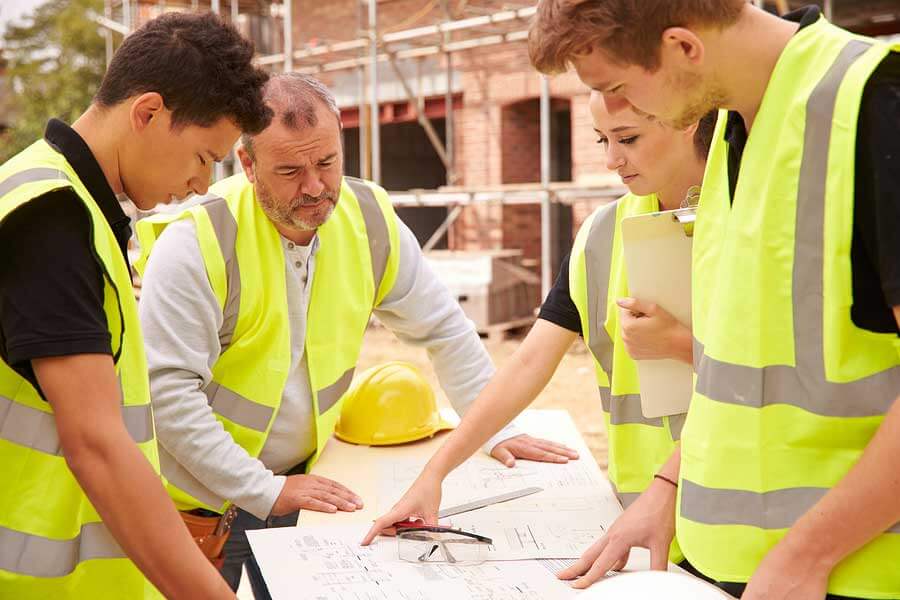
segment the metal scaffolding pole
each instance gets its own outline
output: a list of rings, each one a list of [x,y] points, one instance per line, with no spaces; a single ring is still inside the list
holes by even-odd
[[[231,0],[231,5],[230,12],[231,22],[234,23],[237,21],[239,14],[239,0]]]
[[[369,156],[368,131],[367,105],[366,98],[366,82],[365,67],[357,67],[358,79],[358,92],[357,96],[358,100],[359,140],[359,169],[360,177],[364,179],[371,179],[370,163]]]
[[[106,65],[109,66],[113,56],[113,31],[107,28],[104,28],[105,47]],[[112,11],[111,0],[104,0],[104,17],[111,21],[112,19]]]
[[[214,162],[213,180],[218,181],[223,179],[227,176],[223,162]],[[211,3],[210,7],[213,14],[219,15],[221,8],[219,0],[211,0]]]
[[[453,96],[452,84],[453,80],[453,70],[452,53],[445,53],[447,65],[446,74],[445,109],[445,148],[449,163],[447,170],[447,183],[452,186],[457,180],[456,169],[454,138],[454,127]]]
[[[454,185],[457,179],[456,170],[454,135],[453,90],[453,56],[451,52],[445,52],[446,71],[445,110],[445,149],[449,162],[446,172],[447,185]],[[448,0],[442,0],[442,9],[448,21],[453,21]],[[450,31],[444,31],[442,37],[442,41],[445,46],[452,40]]]
[[[283,0],[283,20],[284,54],[284,64],[283,68],[284,72],[289,72],[293,71],[293,47],[292,0]]]
[[[463,205],[456,205],[448,214],[448,215],[425,243],[422,247],[423,252],[430,252],[438,242],[442,239],[449,229],[450,227],[460,215],[463,209]]]
[[[131,8],[131,0],[123,0],[122,4],[123,16],[123,24],[127,30],[132,31],[133,29],[132,17]]]
[[[546,297],[552,285],[552,259],[551,236],[551,201],[549,188],[550,182],[550,102],[549,79],[542,75],[541,80],[540,109],[540,171],[542,191],[541,202],[541,275],[542,297]]]
[[[371,166],[372,180],[376,183],[381,183],[380,144],[380,113],[378,101],[378,78],[377,73],[378,59],[377,36],[377,5],[376,0],[368,0],[370,55],[370,76],[369,74],[371,113]]]
[[[355,67],[357,74],[357,86],[359,147],[359,176],[364,179],[371,179],[369,156],[367,105],[367,86],[366,68],[362,63]],[[357,12],[357,33],[361,35],[367,31],[367,7],[366,0],[356,0]]]
[[[823,13],[825,17],[828,21],[833,21],[833,0],[824,0],[823,7]]]
[[[425,105],[425,101],[423,93],[423,86],[422,59],[417,59],[415,62],[416,88],[416,104],[419,111],[424,113]]]

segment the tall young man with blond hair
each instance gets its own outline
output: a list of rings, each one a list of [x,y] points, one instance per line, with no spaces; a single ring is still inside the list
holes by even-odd
[[[604,95],[611,110],[629,105],[676,127],[684,127],[714,107],[723,109],[710,153],[694,235],[693,284],[696,388],[674,463],[681,466],[675,515],[677,538],[689,562],[706,576],[743,599],[900,598],[900,357],[897,352],[900,317],[900,148],[900,49],[835,27],[811,7],[778,18],[741,0],[542,0],[529,35],[532,64],[546,74],[573,68],[583,82]],[[642,518],[628,514],[565,575],[598,579],[633,545],[647,544],[635,533]]]

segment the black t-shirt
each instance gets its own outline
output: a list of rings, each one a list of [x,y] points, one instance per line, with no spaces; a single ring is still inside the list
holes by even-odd
[[[574,332],[582,334],[581,320],[577,308],[570,295],[569,277],[570,253],[563,258],[555,283],[548,294],[540,309],[538,318],[548,321]]]
[[[877,68],[865,86],[858,120],[855,174],[854,229],[851,250],[853,289],[852,320],[860,328],[881,333],[900,333],[891,307],[900,305],[900,236],[895,233],[900,230],[900,53],[891,53]],[[569,294],[568,276],[569,256],[562,263],[559,276],[541,308],[539,317],[581,334],[580,318]],[[729,112],[725,133],[728,149],[729,180],[733,197],[739,172],[741,158],[748,135],[742,118],[737,112]],[[799,23],[801,29],[816,22],[820,14],[817,7],[792,12],[784,17]]]
[[[103,270],[93,248],[91,219],[83,202],[71,188],[51,192],[34,199],[11,212],[0,226],[0,328],[0,357],[39,390],[30,361],[37,358],[92,353],[112,354],[110,335],[103,306]],[[99,165],[84,140],[64,122],[54,119],[47,124],[45,140],[63,155],[76,172],[107,219],[127,260],[127,243],[131,235],[130,220],[122,210]]]

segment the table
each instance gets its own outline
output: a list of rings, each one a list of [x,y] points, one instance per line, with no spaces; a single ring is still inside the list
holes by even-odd
[[[364,508],[355,512],[330,514],[311,511],[301,511],[298,526],[306,524],[337,524],[371,522],[390,507],[378,505],[379,475],[381,465],[394,461],[427,460],[442,444],[450,432],[442,432],[429,439],[397,446],[371,447],[350,444],[331,437],[312,473],[341,482],[363,498]],[[532,435],[564,443],[576,449],[586,468],[596,470],[603,485],[604,493],[614,499],[614,494],[608,481],[602,474],[588,448],[567,412],[562,410],[528,410],[523,413],[518,420],[523,430]],[[649,568],[649,553],[641,549],[635,549],[628,565],[628,570],[640,570]],[[252,600],[252,594],[245,576],[237,597],[242,600]],[[468,460],[495,465],[496,461],[481,451]],[[452,422],[459,420],[450,411],[443,416]],[[681,570],[671,564],[670,570]]]

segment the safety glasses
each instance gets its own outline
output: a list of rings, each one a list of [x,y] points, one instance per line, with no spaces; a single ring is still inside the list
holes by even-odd
[[[467,565],[480,564],[486,560],[489,546],[493,544],[491,539],[477,534],[440,526],[417,526],[397,529],[398,553],[401,560],[414,563],[447,563],[455,565]]]

